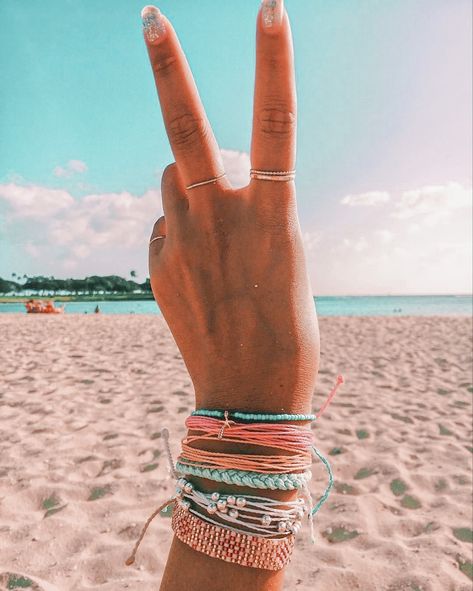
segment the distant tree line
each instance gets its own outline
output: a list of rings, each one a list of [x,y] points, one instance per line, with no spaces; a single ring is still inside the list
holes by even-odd
[[[54,277],[36,276],[32,277],[22,276],[22,282],[0,278],[0,294],[5,294],[27,292],[32,292],[44,295],[69,294],[75,295],[80,294],[90,295],[97,294],[119,294],[142,293],[151,293],[150,280],[141,283],[118,276],[114,275],[106,276],[94,276],[96,275],[81,279],[58,279]],[[136,273],[132,270],[131,276],[136,278]],[[13,277],[20,279],[16,274],[12,274]]]

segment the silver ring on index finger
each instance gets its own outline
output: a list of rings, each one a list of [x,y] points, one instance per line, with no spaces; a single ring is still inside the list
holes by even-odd
[[[154,242],[160,239],[166,238],[166,236],[164,235],[159,235],[153,238],[149,241],[149,245],[150,245]]]

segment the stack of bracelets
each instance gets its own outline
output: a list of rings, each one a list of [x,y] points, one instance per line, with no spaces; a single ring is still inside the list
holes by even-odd
[[[304,517],[308,518],[313,543],[313,517],[327,499],[333,484],[333,476],[327,459],[314,447],[311,428],[290,423],[313,421],[320,417],[332,399],[343,378],[338,376],[335,386],[317,415],[273,414],[260,414],[235,411],[202,409],[194,411],[185,422],[189,434],[182,440],[182,449],[175,467],[170,453],[167,429],[162,430],[172,472],[178,481],[174,495],[154,512],[147,521],[126,565],[133,564],[139,546],[151,521],[168,505],[173,505],[172,528],[176,537],[195,550],[215,558],[245,566],[270,570],[279,570],[289,563],[294,546],[295,536],[300,530]],[[299,496],[294,500],[286,501],[255,495],[201,491],[191,480],[193,476],[220,483],[263,490],[297,490]],[[327,470],[329,481],[327,488],[314,507],[307,483],[311,477],[312,454],[319,458]],[[251,445],[269,449],[268,454],[228,453],[204,450],[193,445],[200,442],[216,442]]]

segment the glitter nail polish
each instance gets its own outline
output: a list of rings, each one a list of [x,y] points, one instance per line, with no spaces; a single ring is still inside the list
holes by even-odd
[[[262,14],[263,26],[269,29],[281,24],[283,16],[284,6],[283,0],[262,0]]]
[[[161,13],[155,6],[146,6],[142,11],[141,15],[144,34],[147,41],[152,44],[158,43],[163,37],[166,31],[164,21]]]

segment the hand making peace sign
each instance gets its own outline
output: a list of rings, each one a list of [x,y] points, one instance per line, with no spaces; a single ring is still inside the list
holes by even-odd
[[[294,176],[296,136],[296,98],[291,31],[287,14],[282,1],[264,0],[257,18],[257,50],[251,154],[251,177],[246,187],[234,191],[225,175],[219,148],[199,96],[191,71],[172,25],[158,9],[148,6],[142,12],[145,38],[168,136],[176,162],[166,168],[162,180],[163,216],[155,224],[150,242],[149,263],[153,293],[181,351],[195,388],[197,407],[241,409],[259,411],[306,413],[310,411],[318,365],[319,341],[315,309],[307,272],[296,207]]]

